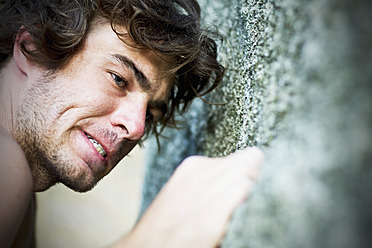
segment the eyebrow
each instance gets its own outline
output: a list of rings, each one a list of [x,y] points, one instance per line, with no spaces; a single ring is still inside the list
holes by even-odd
[[[148,79],[141,70],[139,70],[135,63],[132,60],[125,56],[120,54],[113,54],[112,57],[117,61],[124,67],[128,67],[134,74],[134,76],[136,80],[142,89],[147,90],[147,91],[151,90],[151,84],[150,84]]]

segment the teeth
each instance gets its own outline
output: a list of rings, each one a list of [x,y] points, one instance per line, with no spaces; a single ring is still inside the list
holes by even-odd
[[[86,135],[91,142],[95,148],[101,155],[101,156],[105,157],[107,154],[105,150],[103,149],[102,145],[89,135],[88,134]]]

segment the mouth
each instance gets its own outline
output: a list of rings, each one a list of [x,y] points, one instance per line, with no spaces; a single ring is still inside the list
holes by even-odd
[[[107,156],[107,152],[105,151],[103,147],[99,142],[89,135],[90,134],[85,133],[86,137],[87,136],[89,140],[93,145],[97,151],[101,156],[105,158]]]

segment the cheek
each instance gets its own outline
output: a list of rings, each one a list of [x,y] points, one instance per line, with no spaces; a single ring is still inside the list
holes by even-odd
[[[114,99],[109,97],[102,89],[94,88],[87,88],[83,90],[76,90],[72,92],[65,103],[72,108],[77,109],[77,111],[84,115],[102,115],[112,111],[115,107],[115,103]]]
[[[97,99],[90,99],[86,97],[82,97],[80,96],[76,97],[70,95],[68,98],[64,98],[60,101],[56,100],[51,108],[47,109],[47,112],[45,120],[45,126],[49,128],[49,133],[61,137],[67,134],[63,134],[77,127],[86,125],[88,122],[92,122],[93,119],[101,118],[109,113],[111,108],[110,104],[105,101]]]
[[[110,97],[110,92],[97,82],[93,83],[93,82],[87,86],[84,84],[80,85],[71,93],[72,97],[71,98],[71,102],[75,102],[76,107],[96,111],[100,111],[113,109],[115,105],[114,97]]]
[[[70,127],[82,120],[94,117],[101,117],[110,115],[114,111],[117,106],[119,98],[112,93],[105,79],[98,73],[92,73],[86,76],[81,71],[77,74],[71,73],[66,76],[66,74],[62,74],[57,77],[59,82],[57,82],[59,86],[58,93],[55,97],[54,105],[52,107],[50,111],[52,111],[51,115],[56,116],[60,123],[69,123],[63,128],[66,129],[70,124]]]

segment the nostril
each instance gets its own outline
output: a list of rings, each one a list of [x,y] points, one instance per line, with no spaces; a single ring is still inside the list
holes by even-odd
[[[125,126],[121,124],[120,124],[117,126],[125,132],[125,134],[129,134],[129,132],[127,128]]]

